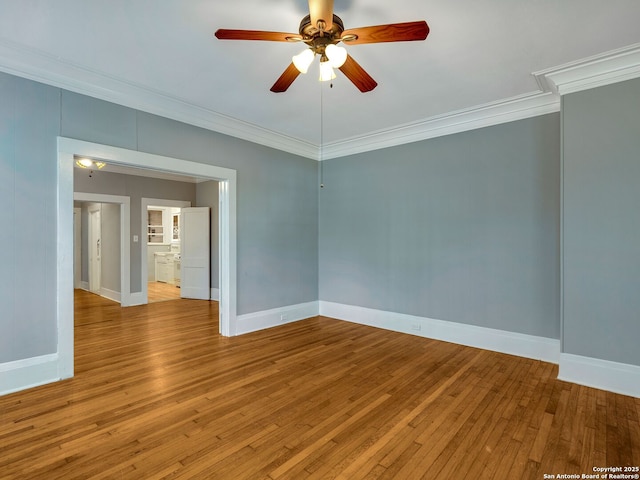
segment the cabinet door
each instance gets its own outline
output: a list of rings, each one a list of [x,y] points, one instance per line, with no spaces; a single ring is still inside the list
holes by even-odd
[[[156,259],[156,281],[166,283],[168,283],[170,279],[169,270],[169,266],[165,257],[157,256]]]
[[[147,242],[152,244],[155,243],[164,243],[164,235],[163,214],[163,210],[152,209],[148,209],[147,214],[148,217],[147,222],[148,230],[147,234],[148,234]]]

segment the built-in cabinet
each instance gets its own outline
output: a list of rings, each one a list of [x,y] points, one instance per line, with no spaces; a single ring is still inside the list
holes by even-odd
[[[154,278],[148,280],[171,284],[180,285],[180,208],[175,207],[153,206],[147,206],[147,241],[149,246],[153,245],[154,250],[166,246],[170,246],[170,251],[159,251],[153,252],[153,264]]]
[[[155,253],[155,273],[156,281],[166,283],[174,284],[174,254]]]
[[[180,241],[180,208],[171,207],[149,206],[147,209],[147,243],[152,245],[176,243]]]
[[[147,242],[151,244],[161,244],[165,243],[164,235],[165,231],[163,215],[165,210],[161,209],[156,209],[153,207],[149,207],[147,211]]]
[[[181,216],[179,212],[172,211],[172,242],[179,242],[180,240],[180,218]],[[171,210],[175,210],[177,209],[173,209]]]

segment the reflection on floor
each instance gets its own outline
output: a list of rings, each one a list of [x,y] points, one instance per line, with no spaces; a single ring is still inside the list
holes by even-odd
[[[170,300],[179,299],[180,297],[180,289],[175,285],[170,284],[161,282],[148,282],[148,302],[151,303]]]

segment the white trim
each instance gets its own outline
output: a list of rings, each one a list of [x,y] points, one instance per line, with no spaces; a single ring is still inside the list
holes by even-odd
[[[564,94],[640,77],[640,44],[634,44],[617,50],[533,73],[542,91],[527,94],[424,119],[418,122],[396,126],[324,145],[322,149],[323,159],[335,158],[461,132],[560,111],[557,93]],[[45,53],[4,39],[0,39],[0,70],[15,75],[197,126],[307,158],[320,160],[320,146],[224,115],[219,113],[114,77],[76,65]]]
[[[59,358],[57,354],[49,354],[36,357],[15,361],[0,364],[0,396],[33,387],[53,382],[65,377],[61,376]]]
[[[421,121],[407,124],[327,144],[323,148],[323,159],[335,158],[424,140],[514,121],[560,111],[560,101],[556,94],[547,92],[535,92],[450,113],[425,119]]]
[[[81,277],[82,279],[81,242],[81,224],[82,226],[81,215],[82,209],[74,207],[74,288],[81,288],[82,282]]]
[[[560,342],[556,339],[529,335],[495,329],[439,320],[392,312],[376,310],[363,307],[320,301],[320,315],[384,329],[493,351],[554,363],[559,363]]]
[[[640,398],[640,366],[613,362],[594,358],[562,353],[560,358],[558,379],[594,388],[605,390],[616,393]]]
[[[594,88],[640,77],[640,43],[629,46],[577,61],[532,73],[542,90],[554,92],[562,95]]]
[[[233,336],[235,332],[237,302],[236,283],[236,198],[237,172],[232,169],[120,148],[62,137],[58,137],[59,167],[68,177],[68,181],[58,187],[61,192],[73,188],[73,156],[77,155],[103,159],[112,163],[174,173],[182,173],[196,177],[218,180],[220,200],[219,205],[220,236],[219,271],[222,296],[220,304],[220,325],[222,336]],[[69,219],[59,225],[58,232],[62,237],[58,252],[59,258],[68,263],[67,258],[73,258],[67,250],[73,243],[66,229]],[[72,199],[65,203],[60,202],[58,211],[71,210],[67,215],[72,217],[72,209],[68,209],[67,205],[73,205]],[[73,298],[70,294],[70,305],[66,306],[69,318],[73,319]],[[71,332],[65,332],[73,342],[73,331],[71,323]],[[61,274],[59,269],[59,279]],[[140,299],[136,297],[136,302]]]
[[[0,70],[29,79],[186,123],[311,159],[320,160],[320,145],[276,132],[184,101],[178,98],[71,63],[45,53],[4,39],[0,39]],[[418,122],[396,126],[382,130],[324,145],[322,149],[323,159],[329,159],[427,139],[559,111],[558,100],[543,93],[537,92],[424,119]]]
[[[121,301],[122,297],[122,293],[107,288],[101,287],[97,294],[109,300],[111,300],[121,304],[123,306]],[[90,292],[88,282],[81,282],[79,288],[85,291]],[[128,306],[132,306],[130,302]]]
[[[101,287],[99,291],[99,295],[107,299],[120,303],[122,307],[121,298],[122,297],[121,293],[113,290],[102,287]]]
[[[218,182],[219,192],[219,204],[218,208],[219,228],[218,266],[219,286],[221,293],[219,302],[219,317],[220,333],[224,336],[233,336],[237,334],[237,297],[236,230],[237,226],[236,211],[236,170],[229,170],[226,180]]]
[[[144,298],[142,292],[132,292],[130,296],[130,305],[128,306],[135,306],[147,304],[144,302]]]
[[[231,169],[103,145],[58,136],[57,213],[56,229],[57,241],[56,259],[57,263],[57,310],[56,314],[58,333],[59,378],[73,377],[74,338],[73,287],[73,173],[74,155],[103,159],[119,164],[172,172],[213,179],[219,182],[221,200],[219,209],[220,227],[220,287],[223,294],[220,306],[220,326],[222,334],[228,336],[235,333],[237,301],[236,282],[236,171]],[[132,299],[137,301],[139,293]]]
[[[56,258],[57,269],[56,284],[56,303],[57,343],[58,366],[59,378],[69,378],[74,376],[74,314],[73,271],[73,214],[74,196],[73,189],[74,181],[73,176],[74,164],[73,151],[66,154],[61,146],[61,137],[58,137],[57,186],[56,225],[56,237],[57,241]],[[28,388],[30,384],[26,380],[23,388]],[[58,379],[52,377],[52,381]]]
[[[118,301],[113,295],[105,297],[120,302],[122,307],[131,306],[130,291],[130,245],[129,241],[130,235],[130,197],[104,194],[100,194],[81,192],[73,192],[74,201],[120,204],[120,253],[120,291],[117,295]]]
[[[237,329],[237,335],[244,334],[298,321],[317,316],[319,312],[319,306],[317,301],[283,307],[241,315],[238,316]]]
[[[179,98],[170,96],[143,86],[114,77],[61,59],[39,50],[27,47],[5,39],[0,39],[0,70],[15,75],[64,89],[140,110],[215,131],[258,144],[310,158],[317,158],[318,146],[287,135],[282,134],[187,102]]]
[[[220,297],[220,290],[217,288],[211,288],[210,293],[210,300],[219,301]]]

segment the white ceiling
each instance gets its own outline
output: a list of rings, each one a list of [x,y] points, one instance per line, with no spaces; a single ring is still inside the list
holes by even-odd
[[[218,41],[212,34],[219,28],[272,30],[296,33],[301,18],[308,13],[307,0],[55,0],[0,0],[0,69],[12,73],[211,128],[267,144],[261,136],[316,148],[320,145],[320,109],[321,87],[315,72],[299,76],[287,93],[275,94],[268,90],[302,46],[280,42]],[[361,94],[339,71],[331,89],[322,83],[324,107],[323,145],[335,144],[458,112],[541,92],[533,73],[640,43],[640,1],[634,0],[360,0],[335,0],[335,13],[343,19],[346,28],[426,19],[431,31],[426,41],[347,46],[348,51],[380,84],[373,92]]]

